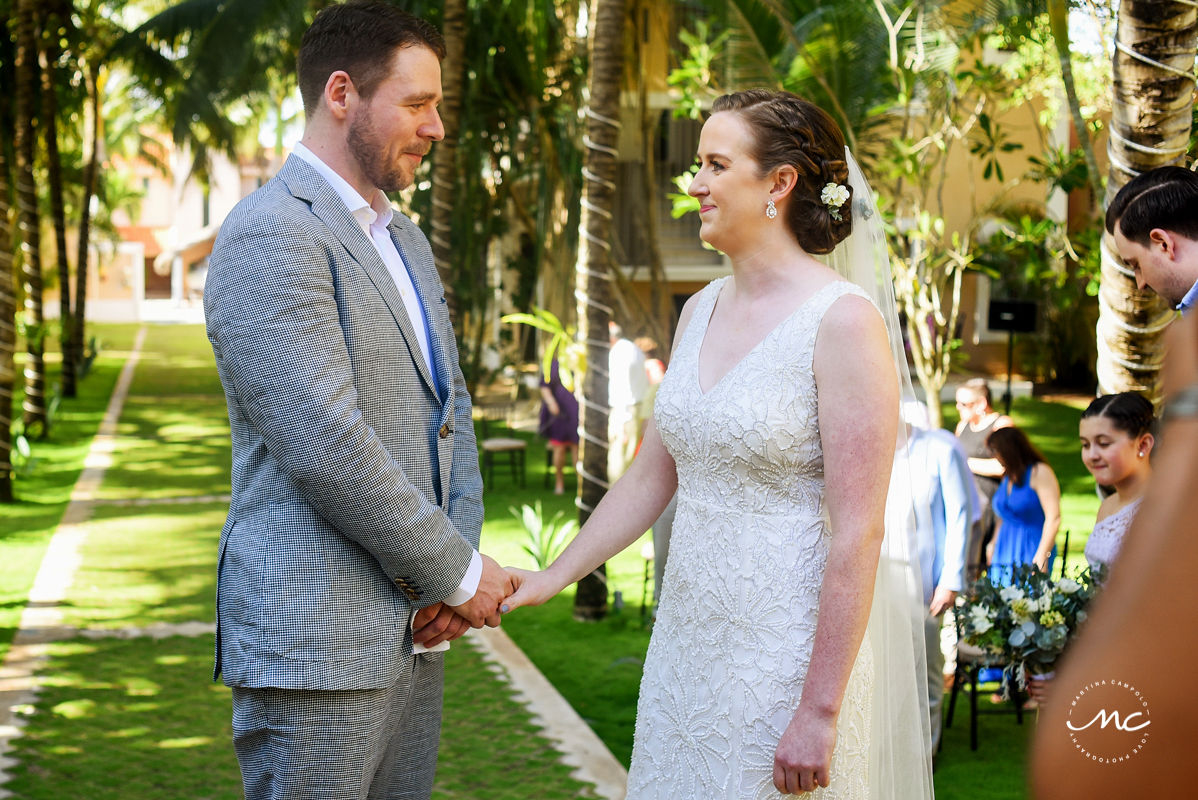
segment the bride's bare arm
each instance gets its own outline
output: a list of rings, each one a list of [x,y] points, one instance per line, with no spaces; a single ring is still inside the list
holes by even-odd
[[[660,515],[677,488],[677,476],[674,462],[661,440],[654,423],[650,421],[637,456],[627,471],[606,493],[579,533],[562,554],[542,573],[509,569],[518,585],[517,591],[504,601],[503,609],[505,613],[523,605],[535,605],[545,602],[567,586],[579,580],[644,534]],[[692,317],[696,294],[685,305],[679,320],[674,347]]]
[[[877,311],[863,298],[848,296],[831,305],[821,324],[816,341],[814,364],[826,488],[824,497],[833,534],[821,593],[813,651],[798,709],[782,738],[775,759],[775,782],[783,792],[828,785],[828,768],[835,743],[835,727],[852,667],[861,645],[869,615],[884,526],[885,504],[897,436],[898,386],[885,329]]]
[[[509,569],[518,589],[502,603],[504,614],[524,605],[536,605],[547,601],[567,586],[579,580],[633,542],[650,527],[664,509],[676,487],[674,463],[661,441],[654,426],[650,423],[639,452],[630,468],[606,493],[579,533],[561,555],[543,573]]]

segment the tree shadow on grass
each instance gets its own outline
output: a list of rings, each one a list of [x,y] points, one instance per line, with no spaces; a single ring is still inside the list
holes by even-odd
[[[211,682],[212,635],[191,638],[75,640],[54,644],[44,671],[45,683],[13,749],[17,763],[6,789],[26,800],[60,800],[65,797],[111,800],[148,797],[157,800],[232,799],[241,797],[240,777],[231,745],[231,700],[228,688]],[[560,763],[560,755],[540,733],[527,710],[512,698],[510,686],[494,674],[470,644],[459,641],[447,655],[444,719],[434,798],[441,800],[475,799],[514,800],[598,797],[591,787],[570,777],[571,768]]]

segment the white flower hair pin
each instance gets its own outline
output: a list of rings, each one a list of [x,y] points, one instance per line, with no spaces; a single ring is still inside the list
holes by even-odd
[[[849,190],[846,186],[830,182],[823,187],[820,197],[821,202],[827,207],[831,216],[834,220],[841,221],[842,219],[840,212],[841,208],[850,196]]]

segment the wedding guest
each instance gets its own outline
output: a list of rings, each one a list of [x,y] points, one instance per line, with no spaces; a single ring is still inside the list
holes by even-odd
[[[1105,219],[1106,230],[1111,234],[1120,257],[1134,271],[1137,284],[1141,289],[1149,288],[1183,313],[1188,313],[1198,298],[1198,174],[1189,169],[1177,166],[1164,166],[1142,173],[1123,186],[1108,207]]]
[[[572,463],[577,461],[579,413],[578,401],[571,388],[566,387],[562,380],[558,360],[553,358],[548,379],[542,374],[540,389],[542,401],[538,431],[547,441],[552,452],[555,475],[554,493],[560,495],[564,493],[564,467],[568,452]]]
[[[651,530],[654,550],[654,604],[660,596],[676,509],[677,500],[675,495],[670,501],[654,523]],[[642,423],[642,434],[646,425],[653,417],[654,404],[658,388],[665,375],[665,364],[659,357],[659,346],[655,340],[647,336],[636,338],[635,343],[645,355],[645,367],[647,382],[647,392],[641,405]]]
[[[643,336],[637,338],[634,342],[644,355],[644,365],[646,376],[646,390],[639,409],[640,423],[640,435],[643,436],[644,429],[647,423],[653,416],[653,407],[658,387],[665,375],[665,364],[659,356],[659,348],[657,342],[649,336]]]
[[[1047,573],[1051,573],[1055,554],[1055,539],[1060,523],[1060,489],[1055,473],[1021,430],[1012,426],[994,431],[987,441],[1005,472],[993,498],[997,529],[986,553],[990,576],[994,582],[1010,583],[1015,566],[1030,564]]]
[[[1093,530],[1085,546],[1085,556],[1093,573],[1104,580],[1117,556],[1139,508],[1151,477],[1150,455],[1154,445],[1154,408],[1146,398],[1134,391],[1098,397],[1083,412],[1079,425],[1082,460],[1099,485],[1113,489],[1101,504]],[[1028,679],[1028,692],[1039,704],[1046,701],[1050,682],[1039,679]]]
[[[928,606],[924,630],[927,665],[930,728],[932,753],[936,751],[940,739],[945,657],[942,647],[941,634],[944,612],[952,607],[958,593],[964,588],[966,549],[972,524],[976,493],[966,458],[948,431],[932,430],[926,406],[922,402],[912,400],[902,403],[902,415],[907,431],[907,446],[897,452],[891,481],[909,482],[911,502],[905,492],[891,492],[888,498],[888,524],[912,524],[921,570],[924,603]],[[913,508],[913,517],[906,512]]]
[[[1013,426],[1013,420],[991,408],[991,393],[985,378],[974,378],[963,383],[956,391],[956,408],[960,418],[955,433],[968,458],[969,467],[974,476],[975,486],[983,501],[979,518],[971,528],[971,535],[967,550],[967,576],[971,579],[980,574],[984,549],[989,543],[994,533],[995,521],[992,499],[1004,471],[987,442],[990,434],[999,429]]]
[[[1085,556],[1093,571],[1106,571],[1117,556],[1132,521],[1139,507],[1151,476],[1150,456],[1155,442],[1153,433],[1154,407],[1144,396],[1132,391],[1098,397],[1083,412],[1079,426],[1082,460],[1100,486],[1108,487],[1114,490],[1101,504],[1093,530],[1085,545]]]
[[[1193,663],[1198,662],[1198,583],[1198,538],[1194,534],[1194,520],[1198,518],[1198,354],[1198,315],[1190,315],[1172,325],[1167,335],[1164,370],[1165,402],[1161,447],[1144,498],[1104,590],[1096,597],[1088,620],[1057,671],[1052,692],[1070,702],[1049,702],[1041,709],[1031,756],[1033,795],[1040,800],[1086,800],[1097,797],[1183,798],[1194,795],[1194,720],[1198,719],[1198,695],[1192,688]],[[1106,701],[1105,713],[1119,711],[1125,723],[1128,714],[1148,710],[1151,727],[1139,732],[1112,730],[1099,744],[1123,746],[1106,752],[1128,758],[1101,764],[1079,750],[1073,698],[1102,681],[1135,687],[1127,692],[1122,685],[1098,697]],[[1150,740],[1133,752],[1146,731]]]
[[[644,353],[630,340],[624,337],[621,326],[614,322],[609,322],[608,401],[610,406],[608,428],[608,480],[613,482],[625,472],[635,456],[641,429],[641,405],[648,388]]]

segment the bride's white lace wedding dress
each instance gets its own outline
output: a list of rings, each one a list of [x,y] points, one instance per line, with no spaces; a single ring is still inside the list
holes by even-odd
[[[771,780],[776,746],[797,707],[809,665],[830,538],[823,501],[824,478],[812,360],[818,325],[831,304],[845,294],[867,295],[853,284],[838,281],[822,288],[784,320],[718,382],[704,393],[698,379],[698,356],[723,279],[706,286],[679,343],[656,400],[656,421],[664,442],[676,462],[679,483],[677,510],[660,602],[642,682],[628,790],[628,800],[781,799]],[[873,659],[868,643],[859,652],[842,706],[829,786],[810,795],[824,800],[868,797]]]

